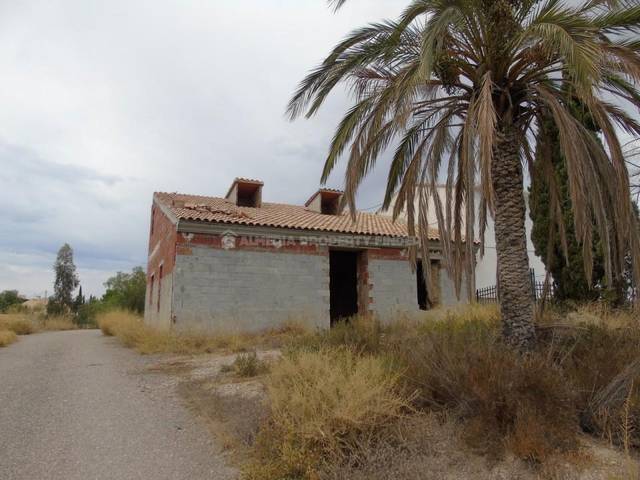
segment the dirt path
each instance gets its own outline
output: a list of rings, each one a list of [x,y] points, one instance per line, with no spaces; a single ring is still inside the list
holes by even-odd
[[[165,375],[147,371],[150,360],[119,346],[115,340],[104,337],[96,330],[36,334],[21,338],[18,343],[0,350],[0,480],[61,480],[206,479],[225,480],[235,478],[235,472],[228,467],[206,428],[185,409],[175,390],[175,382]]]

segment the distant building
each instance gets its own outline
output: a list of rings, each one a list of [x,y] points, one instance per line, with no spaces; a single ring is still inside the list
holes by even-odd
[[[479,252],[477,256],[475,284],[479,288],[496,285],[497,281],[497,257],[495,247],[495,237],[494,220],[488,215],[485,233],[485,247],[484,256],[480,258]],[[531,236],[532,222],[529,216],[528,201],[528,195],[525,191],[525,199],[527,203],[527,208],[525,220],[525,224],[527,243],[527,248],[530,266],[539,278],[539,280],[543,280],[545,273],[545,267],[540,257],[535,254],[534,247],[531,240]],[[433,200],[429,206],[428,222],[435,228],[437,227],[437,220]],[[438,189],[440,198],[443,206],[446,205],[446,190],[444,186],[439,186]],[[399,219],[406,221],[406,211],[401,213]],[[395,203],[395,197],[388,211],[391,212]],[[476,205],[479,204],[479,194],[476,192]],[[476,235],[478,235],[479,230],[476,225]],[[418,205],[416,201],[416,213],[418,210]],[[385,211],[379,214],[388,215]]]
[[[30,299],[22,303],[21,306],[22,307],[32,311],[45,310],[48,302],[47,298],[42,298],[38,297],[36,298]]]
[[[356,314],[372,313],[386,319],[398,312],[415,312],[426,307],[426,288],[421,276],[414,273],[407,258],[407,246],[416,241],[407,235],[406,224],[375,214],[357,212],[355,220],[338,209],[343,192],[327,189],[316,191],[303,206],[262,202],[262,181],[237,178],[224,198],[168,193],[154,193],[152,202],[145,322],[161,327],[243,330],[258,330],[278,326],[289,320],[301,321],[315,327],[328,328],[334,320]],[[446,304],[455,302],[452,284],[440,267],[441,258],[437,232],[433,229],[430,233],[433,269],[434,300]]]

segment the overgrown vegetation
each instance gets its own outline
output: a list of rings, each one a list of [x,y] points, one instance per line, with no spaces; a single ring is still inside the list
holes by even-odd
[[[54,316],[50,317],[42,313],[22,313],[0,314],[0,347],[6,346],[18,340],[18,335],[27,335],[43,331],[50,331],[69,330],[78,328],[70,316]]]
[[[476,305],[429,311],[419,318],[399,317],[389,324],[360,316],[326,331],[311,332],[292,324],[279,330],[252,334],[160,331],[145,325],[139,316],[121,310],[98,315],[102,332],[118,337],[124,344],[143,353],[173,353],[188,354],[231,351],[242,352],[224,370],[243,378],[257,378],[266,385],[267,409],[253,433],[242,430],[250,441],[247,461],[243,463],[246,478],[254,480],[340,478],[341,472],[364,472],[364,459],[406,457],[418,445],[417,438],[434,434],[419,429],[434,428],[434,421],[453,422],[461,443],[471,452],[497,461],[515,457],[539,472],[572,458],[582,463],[580,435],[589,434],[602,438],[631,452],[640,446],[640,327],[633,312],[586,305],[573,312],[549,310],[537,324],[538,340],[536,349],[523,356],[502,342],[500,316],[497,307]],[[282,357],[265,364],[254,349],[280,347]]]
[[[27,300],[22,296],[21,296],[17,290],[6,290],[1,292],[0,293],[0,314],[7,313],[9,309],[18,307]]]
[[[398,418],[410,409],[410,398],[403,394],[400,387],[400,374],[392,369],[382,358],[358,354],[347,348],[322,348],[317,351],[300,351],[288,354],[274,366],[268,382],[270,417],[259,433],[255,449],[256,457],[248,467],[247,477],[258,479],[304,478],[312,476],[320,464],[328,461],[345,460],[357,453],[364,443],[373,442],[389,433]]]
[[[107,280],[104,284],[106,291],[100,299],[92,296],[86,301],[79,303],[76,308],[74,321],[80,326],[93,326],[97,325],[97,317],[112,310],[126,310],[140,315],[144,313],[146,286],[146,275],[142,267],[134,267],[130,273],[122,272],[118,272]]]
[[[191,354],[225,351],[242,352],[259,346],[266,347],[279,347],[285,344],[293,337],[300,335],[304,330],[301,326],[294,324],[285,325],[279,329],[256,333],[224,332],[212,333],[168,330],[157,329],[145,324],[140,316],[126,310],[113,310],[98,314],[97,321],[100,328],[105,335],[118,337],[125,346],[133,348],[143,354],[166,353]]]
[[[322,478],[342,463],[358,470],[358,459],[375,457],[377,449],[396,449],[398,456],[404,452],[406,436],[421,423],[410,420],[425,415],[437,415],[458,423],[463,441],[471,451],[499,460],[510,454],[538,469],[559,456],[579,457],[579,432],[590,433],[631,449],[640,446],[640,397],[636,386],[640,380],[640,328],[631,313],[586,307],[568,316],[563,312],[548,312],[538,325],[539,339],[537,349],[524,357],[501,342],[499,313],[494,307],[475,307],[434,311],[417,320],[401,318],[386,326],[372,319],[359,318],[336,328],[299,337],[290,343],[266,380],[270,409],[269,418],[260,428],[246,472],[248,478],[259,480],[283,478]]]
[[[232,369],[238,376],[247,378],[250,377],[254,377],[265,373],[269,371],[269,367],[268,363],[258,357],[257,353],[254,351],[242,353],[237,355],[232,365]]]
[[[17,340],[17,336],[13,331],[0,329],[0,347],[4,347],[16,341]]]

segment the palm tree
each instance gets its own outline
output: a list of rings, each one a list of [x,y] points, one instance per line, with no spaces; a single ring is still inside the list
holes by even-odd
[[[640,144],[634,139],[625,144],[624,152],[627,163],[631,170],[631,188],[633,196],[635,199],[636,203],[640,202],[640,163],[638,159],[640,156]]]
[[[535,342],[534,309],[530,293],[525,233],[524,166],[531,169],[537,161],[552,194],[552,207],[558,226],[562,223],[556,182],[549,152],[544,119],[550,118],[559,133],[561,148],[566,160],[577,236],[582,245],[587,277],[591,272],[591,239],[595,228],[607,252],[632,252],[634,276],[640,279],[640,242],[629,189],[629,177],[618,136],[619,128],[632,136],[640,135],[640,125],[624,108],[640,108],[640,95],[635,86],[640,79],[640,0],[590,0],[576,7],[554,0],[413,0],[397,20],[373,24],[351,32],[301,83],[288,105],[289,117],[314,116],[329,94],[341,83],[348,84],[356,102],[342,119],[332,140],[322,176],[324,182],[348,148],[344,197],[353,213],[357,188],[385,149],[394,146],[383,207],[388,208],[395,193],[394,216],[406,208],[410,231],[421,238],[423,258],[427,257],[427,209],[432,198],[447,264],[459,290],[462,280],[474,277],[474,246],[476,223],[482,255],[487,214],[494,216],[504,338],[515,347],[528,350]],[[599,142],[572,113],[567,94],[586,109],[602,133]],[[621,253],[604,265],[610,282],[615,264],[625,261]],[[435,185],[446,178],[446,201],[441,202]],[[481,192],[479,202],[473,197],[476,187]],[[339,8],[345,0],[332,1]]]

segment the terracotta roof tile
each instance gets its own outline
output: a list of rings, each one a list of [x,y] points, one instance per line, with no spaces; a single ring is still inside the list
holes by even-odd
[[[223,198],[159,192],[155,194],[155,198],[169,208],[178,219],[217,223],[236,224],[340,233],[396,237],[408,237],[406,224],[400,221],[394,222],[390,217],[371,213],[358,212],[354,222],[348,213],[337,215],[327,215],[312,211],[303,206],[263,202],[261,208],[239,207]],[[437,230],[431,230],[429,239],[438,240]]]

